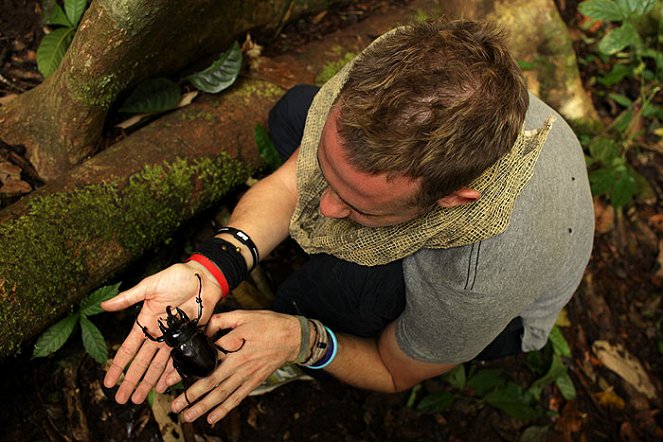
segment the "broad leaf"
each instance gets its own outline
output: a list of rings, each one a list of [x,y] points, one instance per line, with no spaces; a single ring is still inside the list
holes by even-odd
[[[622,64],[616,64],[612,67],[611,71],[604,75],[597,78],[600,83],[605,86],[612,86],[619,83],[625,78],[632,74],[633,74],[633,67]]]
[[[40,336],[34,346],[33,353],[33,357],[44,357],[56,351],[64,345],[64,344],[69,338],[74,329],[79,317],[78,313],[72,313],[49,328]]]
[[[140,83],[125,101],[119,110],[120,112],[131,113],[145,113],[162,112],[175,109],[181,97],[181,92],[177,83],[165,78],[147,79]]]
[[[613,99],[616,103],[624,107],[628,107],[632,105],[632,100],[629,98],[621,94],[613,93],[609,93],[608,96]]]
[[[559,390],[563,397],[567,400],[573,400],[576,396],[576,390],[573,382],[571,378],[568,373],[569,372],[565,372],[557,378],[555,382]]]
[[[537,380],[529,387],[528,392],[537,400],[539,400],[542,391],[544,387],[554,382],[564,373],[566,373],[566,369],[559,355],[553,352],[553,355],[551,365],[547,373],[541,378]]]
[[[589,152],[593,160],[600,162],[603,164],[608,164],[612,163],[613,159],[619,156],[620,152],[620,147],[616,142],[610,139],[601,137],[597,137],[592,139],[588,147]]]
[[[234,83],[241,69],[242,63],[242,53],[238,43],[235,41],[229,50],[221,54],[219,58],[204,70],[186,78],[198,89],[205,92],[214,94],[226,89]]]
[[[84,347],[87,352],[94,360],[100,364],[104,364],[108,358],[108,351],[106,341],[98,328],[85,316],[80,316],[80,322]]]
[[[256,124],[254,131],[254,138],[259,151],[262,158],[271,170],[275,170],[282,165],[282,161],[275,146],[270,137],[268,132],[262,125]]]
[[[37,50],[37,62],[38,70],[46,77],[50,76],[57,68],[60,64],[72,40],[75,28],[59,28],[44,36]]]
[[[63,10],[57,3],[53,2],[44,10],[48,14],[44,20],[44,24],[58,26],[74,27]]]
[[[620,164],[613,167],[613,171],[615,179],[614,185],[609,194],[611,204],[615,207],[622,207],[630,204],[637,193],[637,187],[636,172],[632,170],[624,160],[620,158],[621,162]]]
[[[489,393],[484,397],[484,401],[490,405],[501,410],[518,419],[526,421],[538,418],[543,414],[541,409],[537,408],[531,395],[519,385],[509,382],[504,387],[496,389]]]
[[[68,18],[74,27],[77,26],[87,6],[87,0],[64,0],[64,5],[66,14]]]
[[[598,46],[600,52],[610,55],[618,52],[629,46],[639,47],[642,43],[638,34],[633,25],[627,22],[618,28],[611,31],[603,37]]]
[[[451,407],[455,399],[452,393],[446,391],[442,391],[433,393],[423,398],[420,402],[417,407],[418,410],[426,412],[438,412],[443,411]]]
[[[562,333],[560,327],[554,326],[550,332],[549,339],[552,343],[554,351],[557,354],[564,357],[571,357],[571,351],[567,341]]]
[[[548,441],[549,431],[549,426],[531,426],[524,430],[520,437],[519,442],[544,442]]]
[[[110,286],[105,286],[98,289],[82,300],[80,304],[80,313],[84,316],[91,316],[103,312],[103,310],[99,304],[113,297],[119,293],[119,287],[121,283]]]
[[[466,386],[474,390],[475,394],[481,397],[486,395],[487,393],[495,388],[504,386],[507,383],[502,370],[496,369],[484,369],[479,371],[468,379]]]
[[[625,2],[627,10],[631,14],[635,16],[641,16],[645,14],[651,10],[655,4],[657,0],[620,0]]]
[[[578,9],[582,14],[592,18],[610,21],[621,21],[627,18],[627,14],[618,3],[613,0],[587,0],[578,4]]]
[[[441,376],[445,380],[452,386],[457,389],[461,389],[465,386],[466,378],[465,367],[461,363],[449,372],[448,372]]]

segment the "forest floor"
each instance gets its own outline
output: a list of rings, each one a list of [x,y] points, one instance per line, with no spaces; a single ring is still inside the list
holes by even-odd
[[[482,441],[493,440],[516,441],[616,441],[663,440],[662,394],[663,364],[663,304],[663,160],[660,154],[646,149],[632,151],[628,160],[648,181],[652,190],[622,212],[616,212],[601,199],[596,198],[597,230],[592,258],[577,293],[567,307],[560,328],[572,352],[562,359],[577,392],[575,399],[566,400],[555,383],[545,384],[533,409],[544,411],[531,418],[517,417],[491,405],[474,389],[455,379],[434,379],[409,392],[388,395],[358,390],[328,378],[289,383],[265,395],[249,398],[214,428],[202,422],[174,427],[175,431],[163,432],[150,405],[118,405],[112,400],[114,392],[100,386],[105,370],[84,353],[79,337],[74,337],[54,356],[44,359],[30,359],[30,350],[0,364],[0,441],[155,441],[162,440],[218,441],[312,440],[319,441]],[[2,0],[0,19],[0,99],[32,88],[42,80],[35,67],[35,52],[43,33],[38,2]],[[363,18],[377,7],[399,7],[392,1],[358,2],[285,26],[278,41],[296,45]],[[127,288],[142,276],[181,258],[190,242],[207,229],[215,214],[207,213],[184,228],[179,236],[121,277]],[[538,378],[535,358],[521,355],[486,364],[466,364],[467,375],[488,368],[525,388]],[[280,246],[262,265],[275,285],[302,261],[302,254],[292,242]],[[112,348],[116,349],[134,320],[134,312],[95,316],[95,320]],[[557,6],[572,32],[579,58],[588,50],[582,39],[588,31],[580,27],[575,1],[560,1]],[[614,105],[603,94],[593,93],[596,108],[607,123],[615,117]],[[580,71],[587,88],[592,92],[591,78],[601,67],[594,63],[584,63]],[[448,407],[422,407],[427,398],[444,397],[445,391],[455,399]],[[1,159],[22,155],[0,145]],[[275,42],[265,53],[284,50]],[[225,207],[232,207],[235,196],[225,201]],[[541,357],[551,357],[549,348]]]

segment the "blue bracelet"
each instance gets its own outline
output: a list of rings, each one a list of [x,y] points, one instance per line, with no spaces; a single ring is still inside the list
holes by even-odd
[[[326,325],[324,327],[327,333],[330,338],[330,345],[324,357],[319,361],[315,364],[308,366],[308,368],[315,369],[322,369],[328,366],[335,358],[337,354],[338,346],[338,342],[336,337],[334,333]]]

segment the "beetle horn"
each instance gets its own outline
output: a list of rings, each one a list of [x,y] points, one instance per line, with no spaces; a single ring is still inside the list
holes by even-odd
[[[164,335],[166,334],[168,329],[167,328],[163,323],[161,319],[160,320],[159,318],[158,323],[159,328]]]
[[[189,321],[189,319],[185,312],[178,307],[176,307],[176,310],[180,317],[180,319],[184,322]]]

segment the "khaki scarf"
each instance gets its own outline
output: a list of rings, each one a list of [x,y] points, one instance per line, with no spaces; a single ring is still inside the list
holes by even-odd
[[[482,197],[476,202],[451,208],[437,207],[416,219],[389,227],[365,227],[348,220],[326,218],[319,213],[319,201],[326,185],[316,160],[317,150],[327,116],[351,69],[352,61],[323,86],[315,97],[308,114],[297,163],[298,202],[290,223],[290,234],[308,254],[327,253],[345,260],[368,266],[385,264],[405,257],[423,248],[448,248],[468,245],[502,233],[508,226],[516,199],[534,172],[535,165],[552,125],[554,117],[548,118],[540,129],[532,131],[522,130],[510,152],[488,169],[467,187],[480,191]]]

